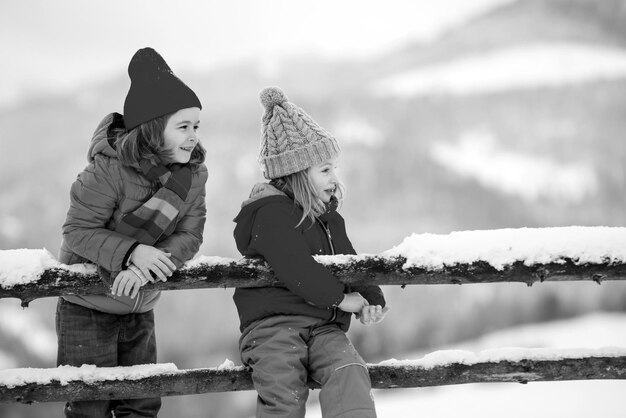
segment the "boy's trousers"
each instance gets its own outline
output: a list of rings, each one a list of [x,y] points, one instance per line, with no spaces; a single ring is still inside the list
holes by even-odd
[[[58,365],[80,366],[84,364],[94,364],[99,367],[132,366],[141,364],[156,363],[156,343],[153,311],[142,313],[122,315],[109,314],[84,307],[59,298],[57,309],[56,322],[58,341]],[[69,418],[110,418],[114,412],[116,418],[147,417],[156,417],[161,405],[160,397],[143,399],[79,401],[68,402],[65,407],[65,416]]]
[[[371,392],[371,383],[365,363],[342,330],[335,324],[313,317],[293,315],[278,315],[257,321],[244,330],[239,345],[243,363],[252,369],[252,377],[255,388],[258,393],[257,418],[274,417],[294,418],[305,416],[305,408],[308,395],[307,378],[322,385],[319,397],[323,418],[376,418],[374,402]]]

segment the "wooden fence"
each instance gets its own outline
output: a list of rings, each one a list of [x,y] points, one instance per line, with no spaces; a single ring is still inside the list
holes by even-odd
[[[554,263],[527,265],[519,260],[499,270],[484,261],[432,269],[403,267],[406,261],[403,257],[360,256],[324,263],[345,284],[408,285],[451,284],[455,285],[502,282],[521,282],[530,286],[537,282],[552,281],[587,281],[626,280],[626,264],[620,263],[579,264],[567,258]],[[374,364],[368,366],[374,388],[404,388],[487,382],[520,382],[604,379],[626,379],[626,351],[611,355],[588,355],[555,359],[530,358],[493,361],[457,362],[434,366],[415,364]],[[106,377],[67,381],[53,377],[48,382],[28,381],[12,384],[3,383],[3,372],[20,375],[20,369],[0,371],[0,402],[20,402],[24,403],[72,400],[134,398],[150,396],[168,396],[253,389],[249,372],[242,367],[200,369],[171,370],[144,377],[114,378]],[[278,286],[271,270],[263,263],[257,260],[238,261],[225,259],[219,262],[203,263],[176,272],[168,281],[146,285],[159,290],[210,288]],[[7,288],[0,288],[0,298],[19,298],[24,306],[34,299],[69,294],[104,293],[108,290],[95,274],[76,273],[62,268],[52,268],[44,271],[36,281]],[[55,369],[42,369],[40,374],[54,373]]]

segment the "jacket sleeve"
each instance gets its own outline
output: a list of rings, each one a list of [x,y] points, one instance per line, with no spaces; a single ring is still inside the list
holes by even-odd
[[[382,290],[379,286],[371,285],[363,285],[361,286],[351,286],[346,290],[349,292],[358,292],[367,300],[370,305],[379,305],[385,308],[386,302]],[[344,219],[338,215],[338,221],[335,227],[339,229],[339,236],[343,237],[346,241],[345,245],[346,247],[346,253],[351,254],[357,254],[353,247],[353,246],[347,235]]]
[[[295,228],[298,220],[294,214],[292,206],[284,203],[277,203],[264,206],[257,211],[251,236],[250,248],[265,258],[272,268],[278,279],[291,291],[312,304],[321,308],[329,308],[337,306],[344,298],[344,285],[335,278],[330,271],[316,261],[311,254],[307,244],[299,229]]]
[[[109,271],[122,271],[123,260],[130,248],[136,243],[134,239],[108,229],[107,226],[118,203],[122,181],[119,169],[110,159],[98,157],[84,171],[79,174],[76,181],[72,184],[70,192],[70,205],[65,222],[62,228],[65,241],[72,251]]]
[[[359,292],[368,302],[371,305],[379,305],[382,307],[386,307],[386,302],[382,291],[379,286],[370,285],[368,286],[356,286],[351,289],[353,291]]]
[[[192,187],[196,187],[200,189],[195,196],[190,208],[184,216],[179,220],[173,233],[159,242],[154,246],[172,254],[171,259],[178,269],[198,252],[203,240],[203,233],[206,217],[206,191],[205,186],[208,176],[206,166],[201,166],[203,167],[199,172],[197,178]]]

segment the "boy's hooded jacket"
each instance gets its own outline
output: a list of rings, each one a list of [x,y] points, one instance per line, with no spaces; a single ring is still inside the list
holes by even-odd
[[[89,165],[79,174],[70,191],[70,207],[63,228],[63,239],[58,260],[63,264],[96,263],[102,279],[110,285],[117,274],[126,268],[125,263],[131,251],[137,244],[137,240],[113,231],[123,216],[135,210],[150,198],[160,186],[151,182],[142,175],[138,167],[124,166],[119,159],[112,145],[111,128],[124,125],[120,114],[110,114],[101,121],[93,136],[88,154]],[[205,197],[205,186],[208,176],[205,164],[192,164],[192,182],[188,195],[179,212],[176,223],[168,229],[154,246],[171,254],[171,260],[178,268],[197,253],[201,244],[206,214]],[[120,314],[149,311],[158,300],[160,291],[140,291],[135,300],[125,296],[119,297],[111,295],[65,296],[66,300],[86,307],[109,313]]]
[[[328,211],[313,223],[307,218],[297,227],[304,211],[286,194],[269,184],[257,184],[249,199],[242,204],[242,209],[234,220],[236,224],[234,235],[238,250],[246,257],[263,257],[269,264],[284,287],[236,288],[234,298],[239,315],[241,332],[256,320],[275,315],[306,315],[338,323],[341,329],[348,331],[351,314],[336,308],[347,292],[358,291],[372,305],[386,306],[381,289],[377,286],[367,286],[347,288],[326,268],[314,259],[312,255],[357,254],[346,234],[344,219],[335,211]]]

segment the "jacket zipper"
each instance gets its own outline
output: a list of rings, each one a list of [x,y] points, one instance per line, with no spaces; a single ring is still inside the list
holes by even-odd
[[[321,220],[317,219],[318,222],[325,232],[330,248],[331,252],[331,255],[335,255],[335,251],[332,239],[332,236],[329,229],[326,226]],[[337,307],[333,307],[333,313],[330,319],[330,323],[336,320],[337,316]]]
[[[330,231],[326,226],[321,220],[317,219],[318,222],[321,226],[325,232],[330,247],[331,253],[331,255],[335,255],[335,251],[333,243],[332,238]]]

